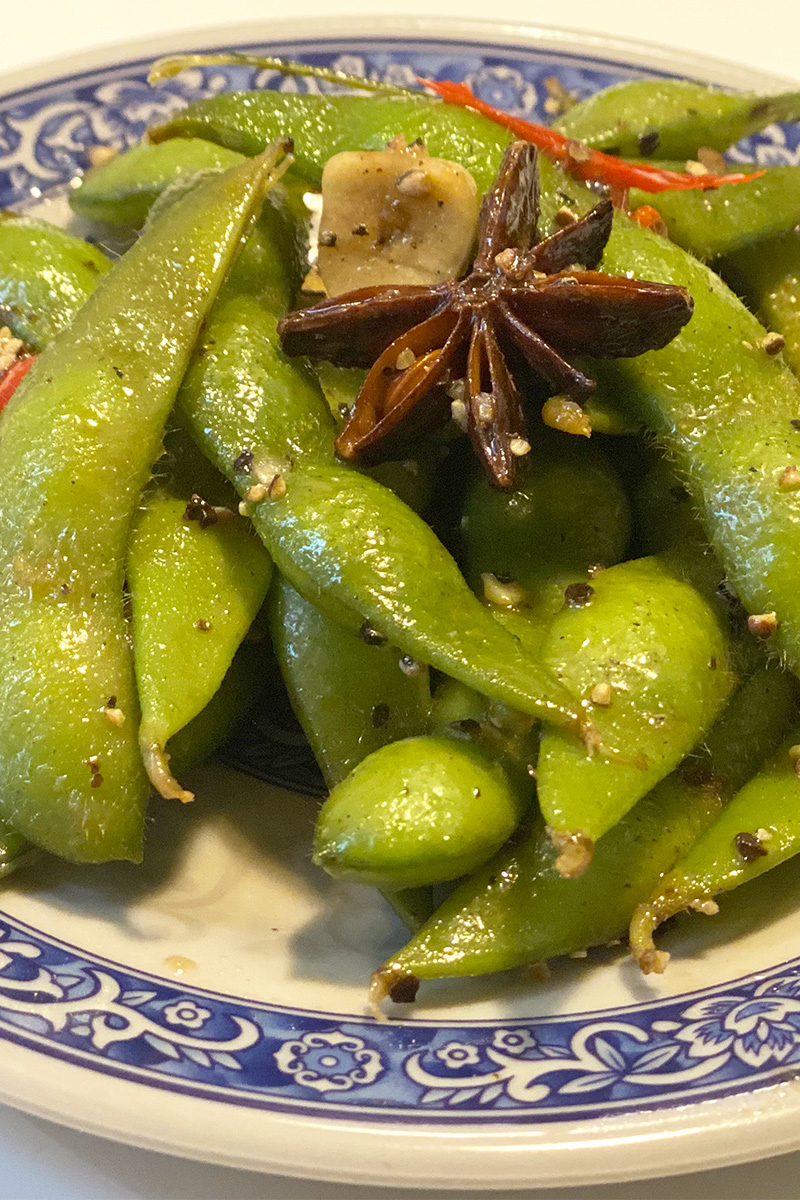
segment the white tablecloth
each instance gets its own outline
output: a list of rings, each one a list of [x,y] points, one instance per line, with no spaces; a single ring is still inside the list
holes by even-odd
[[[114,1144],[0,1107],[0,1200],[179,1200],[371,1200],[376,1190],[275,1178],[194,1163]],[[564,7],[539,0],[496,0],[489,10],[483,0],[395,0],[385,6],[385,12],[518,20],[587,30],[657,42],[732,60],[800,79],[800,6],[793,0],[649,0],[637,3],[627,0],[572,0]],[[376,12],[375,0],[276,0],[270,5],[249,0],[137,0],[26,0],[25,5],[7,4],[0,48],[0,72],[110,43],[229,23],[323,14]],[[800,1196],[800,1152],[762,1163],[665,1180],[548,1192],[552,1200],[734,1200],[793,1198]],[[394,1189],[380,1193],[384,1200],[434,1200],[420,1193]],[[491,1193],[494,1200],[520,1193]]]

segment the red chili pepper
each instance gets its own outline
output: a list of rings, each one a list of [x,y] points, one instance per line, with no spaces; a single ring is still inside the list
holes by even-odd
[[[713,189],[723,185],[747,182],[765,175],[763,170],[748,174],[734,174],[718,175],[710,173],[695,175],[673,171],[646,164],[635,164],[594,149],[566,137],[550,127],[539,125],[503,112],[476,97],[467,85],[446,81],[432,81],[419,77],[419,82],[431,89],[447,102],[476,111],[508,129],[521,139],[532,142],[539,149],[579,179],[603,183],[614,189],[636,188],[652,193],[668,190]]]
[[[0,412],[8,402],[23,378],[33,364],[35,356],[27,355],[16,360],[0,377]]]
[[[641,205],[633,210],[630,215],[638,224],[644,228],[652,229],[656,232],[666,234],[666,225],[660,213],[653,207],[649,205]]]

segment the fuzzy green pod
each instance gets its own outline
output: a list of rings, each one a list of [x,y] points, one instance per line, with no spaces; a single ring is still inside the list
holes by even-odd
[[[174,137],[203,138],[243,154],[252,155],[277,138],[289,136],[294,140],[295,171],[314,186],[319,186],[325,161],[340,151],[358,149],[383,149],[390,140],[402,135],[409,144],[420,138],[432,156],[449,158],[461,163],[474,177],[480,194],[489,189],[510,135],[496,124],[471,111],[443,106],[425,96],[347,95],[298,94],[267,91],[225,93],[191,103],[164,123],[150,128],[148,138],[156,143]]]
[[[705,147],[720,151],[774,122],[800,120],[800,91],[791,91],[768,96],[716,89],[687,80],[627,80],[597,92],[569,109],[555,124],[559,131],[599,149],[625,157],[649,156],[671,159],[695,158],[699,149]]]
[[[503,769],[469,744],[431,735],[391,743],[369,756],[333,791],[320,812],[315,832],[314,860],[333,876],[354,880],[392,891],[455,879],[477,867],[506,840],[520,820],[527,799],[510,782]]]
[[[699,258],[709,261],[793,229],[800,219],[800,166],[770,167],[761,178],[705,191],[694,189],[667,191],[655,194],[632,190],[629,197],[630,207],[646,204],[656,209],[664,221],[670,239]]]
[[[241,156],[222,146],[198,138],[178,139],[156,146],[142,142],[89,169],[69,196],[70,207],[78,214],[92,220],[138,228],[142,226],[154,201],[175,179],[203,170],[223,170],[241,163]]]
[[[112,264],[97,248],[49,223],[9,212],[0,212],[0,324],[4,324],[32,350],[42,350],[58,332],[68,325]]]
[[[269,556],[246,522],[237,512],[214,506],[200,496],[176,496],[164,489],[156,489],[146,500],[134,519],[127,559],[127,579],[130,590],[137,687],[141,711],[139,740],[150,781],[163,797],[190,801],[193,796],[179,785],[169,767],[166,743],[201,713],[221,685],[236,652],[256,616],[267,593],[273,568]]]
[[[730,665],[728,638],[716,610],[689,584],[680,579],[663,558],[647,558],[621,563],[594,577],[590,584],[580,583],[566,589],[566,604],[551,625],[544,646],[544,661],[589,709],[598,741],[589,754],[583,742],[565,731],[544,729],[538,763],[539,804],[556,846],[563,851],[556,863],[565,875],[579,874],[588,865],[593,843],[617,823],[629,809],[677,766],[712,726],[737,682]]]
[[[278,154],[274,151],[204,183],[165,214],[107,275],[71,323],[43,352],[8,404],[0,428],[0,594],[4,615],[0,639],[0,807],[4,819],[33,841],[65,857],[83,861],[139,857],[148,787],[137,746],[138,708],[122,589],[125,551],[132,516],[160,446],[164,426],[201,325],[272,178]],[[118,725],[107,718],[112,696],[126,719]]]

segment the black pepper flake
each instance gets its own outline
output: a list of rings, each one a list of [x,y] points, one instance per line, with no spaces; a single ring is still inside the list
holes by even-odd
[[[411,974],[396,981],[389,989],[389,996],[392,1001],[399,1004],[414,1003],[420,984],[419,978]]]
[[[379,703],[372,708],[371,715],[371,723],[374,728],[382,728],[388,723],[390,715],[390,710],[388,704],[384,703]]]
[[[337,237],[336,233],[330,230],[320,231],[318,238],[319,245],[325,247],[335,247],[337,243]]]
[[[505,586],[512,584],[514,582],[514,578],[512,574],[505,572],[501,573],[495,573],[495,577],[498,583]]]
[[[96,788],[102,785],[104,781],[103,775],[98,772],[93,774],[90,785],[92,788]]]
[[[386,636],[372,626],[366,619],[362,624],[359,630],[359,636],[367,645],[374,646],[384,645],[388,640]]]
[[[183,516],[184,521],[189,522],[196,521],[202,530],[216,524],[219,518],[215,508],[197,494],[192,494],[190,499],[186,506]]]
[[[367,233],[367,226],[363,223],[359,223],[353,227],[352,232],[353,236],[365,236]]]
[[[796,430],[800,431],[800,419],[790,419],[790,425]]]
[[[649,156],[653,154],[659,145],[660,137],[658,131],[652,131],[638,136],[638,144],[639,152],[644,156]]]
[[[564,596],[566,603],[574,607],[582,607],[589,603],[594,593],[592,586],[586,583],[575,583],[570,585],[565,589]]]
[[[252,470],[254,458],[251,448],[244,448],[234,461],[233,466],[234,471],[238,473],[250,473]]]
[[[740,856],[747,864],[755,861],[759,858],[767,855],[767,851],[756,834],[745,832],[741,832],[735,836],[734,840],[736,848]]]
[[[204,618],[200,618],[195,624],[195,626],[199,631],[206,632],[211,630],[212,626],[211,622]]]
[[[107,708],[112,709],[117,707],[117,695],[111,695],[108,699],[106,705]]]
[[[112,365],[112,369],[117,377],[121,380],[123,377],[123,373],[121,369],[115,365]]]

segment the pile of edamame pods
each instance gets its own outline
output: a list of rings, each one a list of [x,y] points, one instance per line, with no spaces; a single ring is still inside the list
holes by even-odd
[[[339,460],[333,442],[365,373],[284,355],[277,332],[282,316],[304,303],[308,226],[303,194],[319,190],[325,162],[339,152],[381,148],[399,137],[469,171],[480,195],[488,191],[512,135],[493,118],[425,94],[391,89],[383,94],[239,92],[192,102],[138,145],[91,168],[70,197],[81,218],[137,232],[116,262],[65,230],[11,212],[0,215],[0,304],[19,381],[0,417],[0,877],[44,851],[81,863],[141,859],[150,794],[191,801],[179,777],[221,743],[269,680],[271,653],[331,791],[317,818],[314,859],[332,875],[378,887],[412,930],[411,941],[374,975],[373,1000],[413,998],[420,979],[488,973],[580,952],[626,935],[644,970],[664,970],[652,933],[664,918],[687,907],[713,913],[714,895],[748,881],[800,851],[800,381],[800,167],[770,167],[745,183],[619,195],[601,271],[685,287],[695,303],[690,321],[662,350],[586,365],[598,386],[586,409],[593,437],[575,437],[543,424],[535,394],[528,397],[530,446],[515,490],[493,489],[454,424],[420,439],[397,460],[366,469]],[[687,81],[632,81],[571,106],[555,124],[571,143],[633,160],[656,156],[665,170],[702,174],[709,159],[770,121],[800,119],[800,93],[763,97],[711,90]],[[597,203],[597,191],[540,153],[540,230],[581,217]]]

